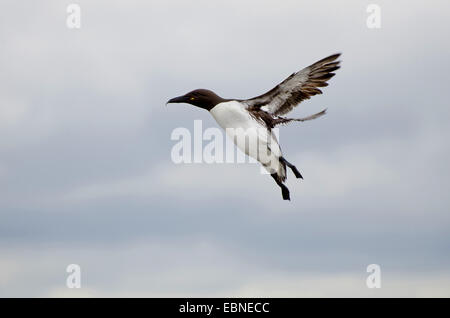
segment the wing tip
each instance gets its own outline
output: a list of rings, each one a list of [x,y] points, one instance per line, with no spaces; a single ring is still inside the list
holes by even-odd
[[[343,53],[336,53],[334,54],[333,54],[320,60],[310,66],[319,66],[326,65],[332,63],[337,63],[336,67],[340,67],[339,63],[342,61],[336,61],[341,55]]]

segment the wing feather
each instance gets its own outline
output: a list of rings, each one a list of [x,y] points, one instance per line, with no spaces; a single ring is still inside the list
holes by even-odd
[[[259,108],[275,116],[283,115],[289,112],[297,105],[304,100],[308,99],[317,94],[323,94],[319,88],[328,86],[327,81],[336,74],[332,73],[340,68],[340,61],[335,61],[341,54],[334,54],[319,61],[305,68],[298,72],[292,74],[282,82],[271,90],[264,94],[247,100],[242,101],[251,109],[255,110]]]

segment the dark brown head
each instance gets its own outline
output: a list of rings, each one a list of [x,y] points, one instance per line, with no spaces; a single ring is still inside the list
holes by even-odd
[[[213,92],[209,90],[203,89],[197,89],[182,96],[176,97],[170,100],[166,103],[186,103],[205,109],[209,111],[218,104],[227,100],[220,97]]]

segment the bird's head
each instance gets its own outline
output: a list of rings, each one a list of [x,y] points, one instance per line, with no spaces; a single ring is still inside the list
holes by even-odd
[[[210,110],[219,103],[227,100],[220,97],[212,91],[204,89],[197,89],[184,95],[170,99],[167,103],[186,103],[205,109],[209,111]]]

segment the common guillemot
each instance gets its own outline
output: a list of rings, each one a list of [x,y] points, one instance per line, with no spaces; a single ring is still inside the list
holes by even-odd
[[[326,109],[320,112],[304,118],[287,118],[282,116],[289,112],[302,101],[322,92],[318,87],[324,87],[328,85],[327,81],[335,75],[334,71],[340,68],[338,58],[341,54],[334,54],[319,61],[301,70],[292,74],[282,82],[266,93],[253,98],[244,100],[238,99],[224,99],[208,89],[197,89],[184,95],[170,99],[167,103],[187,103],[208,110],[217,122],[232,138],[237,147],[247,155],[259,161],[266,169],[281,189],[283,200],[290,200],[289,190],[284,183],[286,179],[286,166],[290,168],[297,178],[303,178],[295,166],[287,161],[283,156],[277,140],[271,130],[278,125],[296,121],[300,122],[314,119],[326,114]]]

